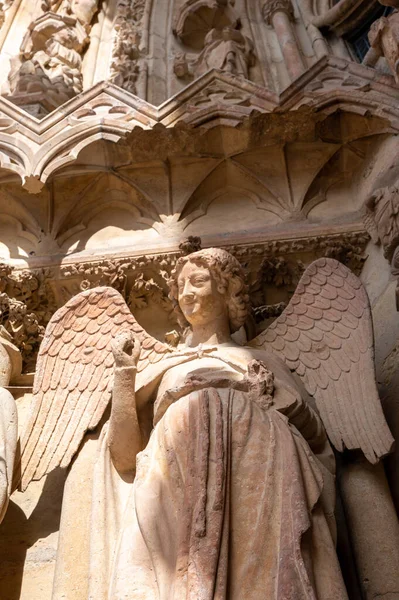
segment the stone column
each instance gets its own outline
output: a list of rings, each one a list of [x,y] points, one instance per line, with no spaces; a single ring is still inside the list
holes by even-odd
[[[393,600],[399,597],[399,524],[382,464],[372,465],[362,457],[342,465],[340,472],[339,483],[356,563],[360,586],[365,600],[375,600],[380,599]]]
[[[298,44],[293,26],[294,16],[293,6],[290,0],[268,0],[263,7],[263,16],[266,23],[274,28],[284,59],[289,74],[292,80],[296,79],[304,72],[305,68],[304,62]]]

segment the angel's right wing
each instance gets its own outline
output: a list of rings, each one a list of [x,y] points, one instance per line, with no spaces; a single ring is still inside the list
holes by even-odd
[[[371,311],[367,294],[360,280],[342,264],[332,258],[320,258],[310,265],[303,275],[289,304],[282,314],[269,327],[251,342],[252,346],[271,350],[282,358],[290,369],[298,374],[308,391],[314,398],[330,440],[338,451],[343,451],[344,447],[351,449],[361,449],[370,462],[374,463],[390,452],[394,441],[385,420],[376,384],[374,361],[374,344]]]
[[[157,362],[172,350],[145,332],[135,319],[122,296],[115,289],[108,287],[98,287],[78,294],[54,314],[47,327],[39,353],[33,391],[32,409],[22,444],[20,472],[20,487],[23,491],[31,480],[38,480],[58,466],[67,467],[78,449],[86,431],[94,429],[100,421],[110,401],[113,381],[113,370],[114,360],[111,348],[111,341],[117,333],[125,329],[132,330],[140,340],[142,347],[138,368],[139,373],[151,363]]]

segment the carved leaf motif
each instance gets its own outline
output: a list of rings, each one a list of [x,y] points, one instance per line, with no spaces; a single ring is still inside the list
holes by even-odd
[[[132,329],[141,342],[142,348],[137,371],[142,372],[148,364],[157,362],[171,350],[168,346],[159,342],[146,333],[137,322],[119,292],[110,287],[98,287],[78,294],[54,314],[47,327],[39,353],[33,391],[32,411],[22,445],[21,474],[21,488],[25,489],[31,479],[39,479],[58,466],[64,467],[68,466],[87,431],[96,428],[110,402],[114,363],[111,347],[112,338],[123,329]]]
[[[330,439],[337,450],[350,449],[361,449],[371,463],[376,463],[378,459],[390,452],[394,441],[384,418],[375,380],[373,337],[371,314],[368,297],[359,279],[346,267],[334,259],[324,258],[316,261],[307,268],[290,303],[281,316],[275,320],[269,328],[252,341],[251,345],[258,347],[267,347],[282,357],[292,371],[296,371],[303,381],[309,393],[313,395]],[[284,322],[288,327],[285,333],[281,326]]]

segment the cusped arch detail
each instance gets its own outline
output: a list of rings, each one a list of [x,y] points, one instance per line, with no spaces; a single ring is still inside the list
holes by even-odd
[[[118,142],[130,132],[132,128],[115,122],[105,124],[100,121],[90,125],[89,127],[85,124],[66,132],[55,138],[50,148],[46,145],[38,153],[33,171],[33,175],[39,178],[44,184],[52,174],[69,165],[76,161],[81,151],[88,146],[100,140],[109,141],[114,143]]]

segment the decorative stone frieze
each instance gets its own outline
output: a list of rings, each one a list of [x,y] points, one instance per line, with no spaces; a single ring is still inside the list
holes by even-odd
[[[343,59],[329,57],[321,59],[297,82],[279,96],[246,80],[229,75],[212,71],[193,82],[181,92],[160,107],[156,107],[133,96],[110,83],[101,83],[90,90],[79,95],[62,108],[43,118],[40,122],[0,96],[0,159],[3,168],[19,176],[28,190],[37,194],[54,171],[75,161],[80,148],[84,147],[99,137],[117,142],[139,127],[145,131],[159,124],[167,128],[185,124],[192,128],[208,129],[223,124],[235,127],[248,123],[248,119],[257,113],[270,114],[274,112],[280,114],[308,106],[314,116],[332,113],[339,108],[351,113],[363,114],[365,110],[370,114],[388,120],[393,131],[399,129],[399,90],[374,71]],[[332,86],[337,90],[332,98],[330,94]]]
[[[24,372],[33,371],[37,354],[47,324],[55,310],[69,300],[74,294],[100,286],[111,286],[121,293],[134,314],[155,304],[169,322],[169,328],[176,328],[176,318],[168,296],[167,285],[170,275],[180,255],[190,253],[200,246],[200,240],[189,238],[182,246],[179,252],[107,259],[75,262],[52,267],[29,270],[12,268],[9,264],[1,263],[0,280],[0,323],[9,333],[14,344],[21,350]],[[310,259],[324,256],[338,259],[359,274],[364,261],[364,250],[369,238],[364,232],[357,232],[278,241],[246,246],[228,246],[229,251],[240,261],[250,284],[250,300],[256,322],[261,323],[264,319],[277,316],[284,308],[289,298],[288,291],[294,289]],[[275,301],[276,293],[280,301]]]
[[[110,80],[123,89],[134,94],[138,94],[138,89],[145,83],[146,64],[141,58],[141,48],[143,29],[143,18],[144,18],[147,0],[120,0],[117,5],[117,15],[114,27],[114,43],[112,53],[112,60],[110,70]]]

